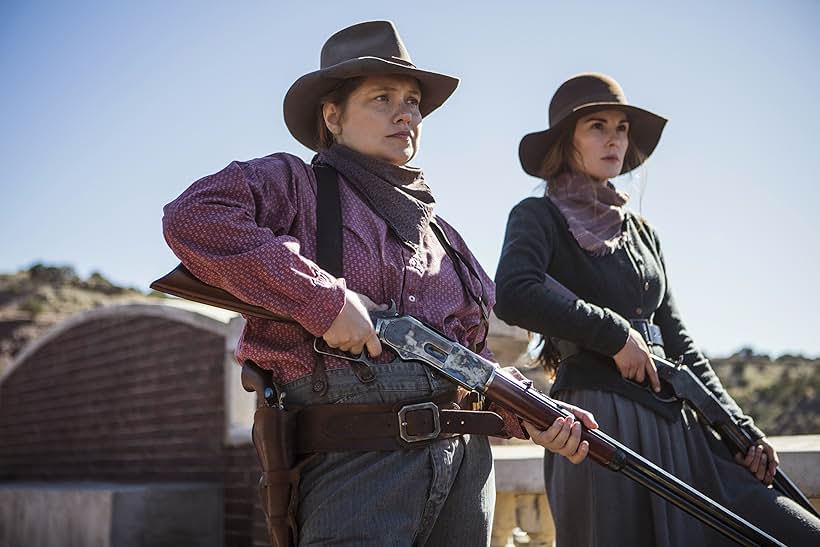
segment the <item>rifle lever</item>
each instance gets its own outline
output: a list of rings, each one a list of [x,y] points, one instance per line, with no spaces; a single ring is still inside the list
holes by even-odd
[[[351,362],[351,367],[359,380],[364,383],[372,383],[375,379],[375,374],[370,366],[378,364],[370,360],[365,348],[357,355],[332,348],[320,337],[315,337],[313,343],[313,348],[316,353],[346,360]]]

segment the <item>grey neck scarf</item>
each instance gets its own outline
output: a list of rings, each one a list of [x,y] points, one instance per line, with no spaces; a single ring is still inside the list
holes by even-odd
[[[585,175],[574,173],[565,173],[548,183],[547,195],[559,209],[567,221],[570,231],[580,246],[595,256],[604,256],[613,253],[626,243],[626,233],[622,228],[626,213],[624,206],[629,197],[626,193],[619,191],[608,181],[604,184],[597,183]]]
[[[396,165],[364,155],[344,146],[334,144],[329,148],[321,151],[314,160],[334,167],[362,195],[377,214],[383,218],[401,241],[415,249],[419,246],[433,216],[435,201],[429,187],[425,182],[421,169]]]

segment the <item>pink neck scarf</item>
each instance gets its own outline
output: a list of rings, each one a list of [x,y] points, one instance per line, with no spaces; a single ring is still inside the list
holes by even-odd
[[[623,229],[623,222],[626,217],[625,205],[629,197],[626,193],[619,191],[608,181],[604,184],[597,183],[585,175],[574,173],[565,173],[548,183],[547,196],[559,209],[568,223],[569,229],[580,246],[595,256],[603,256],[614,253],[617,249],[623,246],[626,240],[626,233]]]

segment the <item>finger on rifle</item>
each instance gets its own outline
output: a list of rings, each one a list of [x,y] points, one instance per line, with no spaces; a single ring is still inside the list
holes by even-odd
[[[349,340],[342,340],[340,339],[331,341],[326,339],[327,344],[331,347],[345,352],[349,351],[351,345]]]
[[[376,331],[372,331],[370,336],[367,340],[365,344],[369,355],[372,357],[376,357],[380,355],[382,351],[382,347],[379,339],[375,332]]]
[[[779,466],[780,461],[776,451],[773,446],[766,441],[763,444],[766,452],[769,458],[770,462],[774,463],[775,467]]]
[[[556,418],[552,425],[547,428],[542,430],[528,422],[524,421],[524,427],[532,440],[535,444],[539,444],[548,450],[552,452],[561,447],[554,440],[563,429],[565,420],[564,418]]]
[[[653,361],[650,356],[646,364],[646,374],[648,375],[649,381],[651,386],[655,392],[660,392],[660,383],[656,367]]]
[[[527,379],[515,366],[509,366],[502,369],[515,379],[521,381],[526,381]]]
[[[639,362],[634,369],[634,380],[638,383],[643,383],[645,376],[645,363]]]
[[[752,472],[756,474],[761,461],[761,457],[763,453],[762,446],[756,445],[754,448],[754,455],[752,460],[749,466],[749,468]]]
[[[743,457],[739,460],[741,464],[745,467],[749,468],[755,455],[756,447],[755,445],[750,446],[745,455],[745,457]]]
[[[358,293],[359,299],[367,311],[383,311],[389,308],[386,304],[377,304],[364,294]]]
[[[555,449],[560,451],[566,444],[570,436],[572,427],[575,422],[573,416],[568,416],[562,425],[561,429],[556,436],[553,441],[553,445],[555,446]]]
[[[564,403],[561,404],[573,413],[587,428],[592,429],[596,429],[598,426],[598,424],[594,417],[592,413],[578,407]]]
[[[526,429],[531,438],[537,443],[547,448],[551,448],[555,438],[561,431],[565,420],[563,417],[559,417],[552,423],[548,429],[542,430],[530,423],[525,421],[523,422]]]
[[[759,481],[763,481],[766,475],[768,468],[768,459],[766,453],[762,451],[760,459],[759,466],[755,474]]]
[[[570,428],[568,437],[563,446],[559,449],[558,453],[566,457],[569,457],[575,454],[581,441],[581,427],[580,422],[574,422]]]
[[[766,450],[769,457],[768,460],[768,467],[766,476],[764,480],[767,484],[771,484],[772,482],[778,466],[779,466],[779,462],[777,454],[771,446],[767,445]]]
[[[589,445],[588,441],[583,440],[580,444],[577,451],[572,456],[566,457],[570,462],[574,464],[578,464],[582,462],[587,456],[589,452]]]

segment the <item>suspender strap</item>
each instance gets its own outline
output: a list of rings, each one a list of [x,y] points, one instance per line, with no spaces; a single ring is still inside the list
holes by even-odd
[[[343,265],[341,206],[337,174],[336,170],[332,166],[313,164],[313,168],[317,182],[316,210],[317,228],[316,236],[317,264],[336,277],[343,277]],[[324,359],[320,354],[316,353],[314,368],[311,379],[313,392],[323,395],[327,392],[328,382]]]
[[[335,169],[326,165],[313,165],[317,180],[317,207],[316,211],[317,225],[317,264],[336,277],[343,277],[342,253],[342,230],[341,207],[337,174]]]

